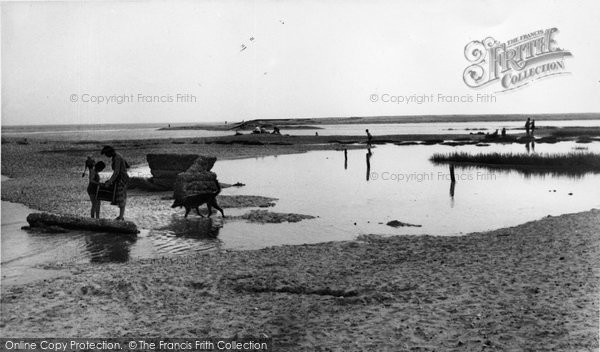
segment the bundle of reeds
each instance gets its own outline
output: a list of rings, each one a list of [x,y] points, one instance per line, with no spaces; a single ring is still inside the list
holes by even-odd
[[[173,188],[174,188],[174,198],[181,201],[186,197],[199,194],[214,193],[218,192],[220,188],[219,187],[216,174],[210,171],[216,160],[214,157],[200,157],[184,172],[178,174],[176,177]]]

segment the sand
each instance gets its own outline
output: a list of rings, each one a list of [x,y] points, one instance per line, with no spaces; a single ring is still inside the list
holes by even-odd
[[[78,192],[87,186],[87,178],[81,177],[86,157],[90,156],[108,162],[109,160],[99,155],[102,146],[109,144],[116,148],[132,166],[146,165],[146,153],[174,153],[212,155],[221,160],[299,153],[315,150],[336,150],[366,148],[364,136],[287,136],[265,135],[244,135],[219,137],[145,140],[101,142],[91,141],[66,142],[39,140],[31,140],[24,144],[22,138],[2,138],[2,174],[11,178],[3,182],[2,199],[23,204],[38,210],[86,216],[88,212],[89,200],[85,192]],[[445,141],[460,141],[459,144],[479,142],[485,138],[480,135],[394,135],[374,137],[374,144],[389,143],[403,144],[417,142],[427,144],[443,143]],[[117,207],[102,207],[106,217],[116,217],[118,213]],[[536,136],[541,137],[547,136],[556,130],[540,128]],[[218,180],[225,183],[245,182],[242,171],[238,180]],[[575,140],[578,136],[568,136],[563,140]]]
[[[253,251],[217,251],[180,257],[133,261],[123,264],[67,264],[35,268],[54,274],[36,276],[45,279],[17,284],[2,282],[0,332],[2,336],[35,337],[59,336],[80,337],[227,337],[264,334],[273,338],[278,351],[302,351],[594,351],[598,349],[598,323],[600,260],[600,210],[546,218],[511,228],[457,237],[416,236],[363,236],[355,241],[276,247]],[[88,202],[84,192],[72,192],[88,182],[80,178],[85,156],[97,152],[99,145],[33,142],[29,144],[5,143],[2,148],[2,173],[12,178],[2,183],[2,199],[24,203],[33,208],[86,215]],[[132,164],[141,164],[146,153],[183,151],[217,155],[220,159],[299,152],[338,146],[309,144],[246,146],[140,141],[117,144]],[[170,206],[163,198],[169,193],[144,194],[134,192],[131,201],[147,206]],[[161,220],[139,218],[144,225],[155,226]],[[137,219],[141,208],[132,207],[129,214]],[[113,207],[105,207],[107,212],[117,212]]]
[[[281,351],[319,350],[324,351],[405,350],[412,351],[549,350],[570,351],[597,350],[600,259],[600,210],[590,212],[552,217],[511,228],[459,237],[409,236],[390,237],[364,236],[357,241],[298,246],[284,246],[252,251],[210,253],[173,259],[143,260],[126,264],[82,265],[54,269],[70,270],[71,275],[24,285],[2,287],[2,336],[34,337],[39,336],[163,336],[176,337],[269,335]]]
[[[81,178],[86,157],[91,155],[97,160],[110,161],[98,154],[104,144],[111,144],[125,156],[131,166],[146,165],[146,153],[193,153],[218,156],[218,160],[234,159],[306,152],[313,150],[329,150],[345,148],[352,148],[352,146],[341,147],[336,145],[304,143],[289,145],[221,145],[198,143],[198,140],[182,139],[183,144],[173,144],[171,140],[123,141],[109,143],[103,142],[75,143],[31,140],[27,145],[17,143],[20,139],[3,138],[2,151],[2,174],[11,178],[2,183],[2,200],[21,203],[38,210],[64,214],[73,214],[88,217],[89,209],[89,199],[85,191],[88,181],[87,177]],[[150,193],[139,190],[131,190],[128,194],[129,198],[128,215],[135,219],[139,227],[145,228],[155,221],[147,218],[142,214],[152,213],[147,211],[160,207],[169,207],[171,203],[161,198],[169,196],[172,192],[158,192]],[[247,206],[268,206],[268,199],[237,198],[223,201],[225,208],[243,202]],[[115,218],[118,214],[118,207],[103,205],[101,216]],[[244,182],[244,172],[240,169],[240,178],[233,180],[218,180],[227,183]],[[138,223],[137,212],[143,217]],[[364,146],[354,146],[354,148],[364,148]]]

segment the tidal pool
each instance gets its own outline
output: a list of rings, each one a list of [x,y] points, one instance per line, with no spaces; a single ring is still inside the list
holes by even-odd
[[[25,269],[53,262],[124,262],[130,259],[182,254],[213,249],[255,249],[276,245],[314,243],[330,241],[350,240],[361,234],[425,234],[451,236],[511,226],[548,216],[587,210],[600,207],[600,174],[586,174],[582,176],[528,175],[520,172],[457,167],[455,171],[457,181],[452,187],[448,167],[431,163],[429,159],[433,153],[459,151],[476,152],[527,152],[526,146],[521,144],[482,146],[467,145],[455,147],[440,145],[381,145],[372,149],[370,158],[365,150],[347,150],[347,161],[343,151],[324,151],[246,159],[217,161],[213,169],[222,183],[243,182],[245,187],[223,189],[222,195],[260,195],[280,199],[268,211],[313,215],[317,218],[296,223],[258,224],[215,216],[210,220],[191,215],[187,220],[182,217],[183,211],[176,211],[165,206],[164,214],[157,214],[161,226],[142,231],[136,240],[129,240],[102,233],[72,232],[65,234],[36,234],[21,230],[28,213],[34,211],[19,204],[2,201],[2,278],[21,275]],[[543,153],[566,153],[583,148],[600,154],[600,143],[580,144],[564,142],[555,144],[538,144],[528,152]],[[386,225],[391,219],[420,226],[394,228]],[[228,216],[242,215],[253,208],[235,209],[225,209]],[[149,168],[143,167],[131,171],[138,175],[149,175]]]

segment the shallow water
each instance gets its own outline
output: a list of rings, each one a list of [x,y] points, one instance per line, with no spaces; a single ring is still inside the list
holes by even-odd
[[[282,133],[288,133],[292,135],[314,135],[317,133],[322,136],[331,135],[364,135],[367,128],[373,136],[384,135],[413,134],[467,134],[471,133],[476,134],[477,132],[492,133],[496,130],[500,132],[503,128],[507,128],[507,134],[524,133],[524,121],[488,121],[486,122],[448,122],[426,123],[378,124],[358,124],[336,125],[318,125],[323,129],[289,130],[281,129]],[[585,127],[600,126],[600,120],[572,120],[570,121],[535,121],[538,128],[542,126],[548,127],[585,126]]]
[[[233,135],[235,131],[183,130],[158,130],[167,124],[128,124],[122,125],[114,124],[112,125],[80,125],[58,126],[4,126],[2,130],[2,137],[18,137],[36,139],[70,141],[101,140],[132,140],[166,138],[195,138],[225,136]],[[299,135],[313,135],[317,133],[322,136],[333,135],[365,135],[365,129],[369,129],[373,136],[399,134],[464,134],[482,132],[493,132],[497,129],[507,128],[507,134],[523,133],[524,121],[488,121],[485,122],[392,123],[386,124],[351,124],[319,125],[320,129],[289,129],[281,128],[282,134]],[[600,120],[540,121],[536,122],[538,127],[547,126],[561,127],[570,126],[600,126]],[[179,123],[172,126],[190,125]]]
[[[434,153],[458,150],[474,152],[489,151],[525,151],[525,145],[514,144],[484,148],[473,146],[380,146],[374,149],[370,161],[371,168],[370,181],[366,179],[366,152],[361,150],[348,151],[348,162],[345,170],[343,152],[323,151],[304,154],[217,162],[213,168],[221,180],[238,180],[242,169],[246,187],[226,190],[228,194],[258,194],[281,198],[272,211],[301,213],[320,216],[317,220],[304,221],[289,235],[294,243],[298,237],[308,242],[344,239],[363,233],[396,234],[400,233],[454,235],[515,225],[546,216],[586,210],[600,206],[600,189],[596,186],[600,180],[600,175],[589,174],[579,178],[563,176],[528,176],[517,172],[479,169],[456,169],[457,182],[454,188],[454,196],[450,195],[450,179],[448,167],[433,165],[428,158]],[[576,143],[561,143],[557,144],[538,144],[535,152],[570,152]],[[395,219],[423,227],[390,228],[384,224]],[[600,144],[588,144],[589,150],[599,152]],[[227,244],[227,225],[219,237]]]
[[[22,275],[30,273],[29,269],[55,263],[85,263],[126,262],[132,259],[149,258],[214,249],[221,245],[218,236],[218,220],[210,221],[170,222],[170,230],[142,230],[135,239],[109,233],[99,233],[83,231],[71,231],[67,233],[49,234],[39,233],[21,229],[27,225],[26,218],[28,214],[37,211],[20,204],[2,201],[1,244],[1,259],[2,279],[19,282]]]
[[[18,204],[2,202],[2,275],[17,275],[20,269],[54,261],[95,262],[123,262],[131,259],[180,254],[217,248],[232,249],[252,249],[275,245],[311,243],[352,239],[361,234],[420,234],[455,235],[510,226],[552,215],[582,211],[600,207],[600,174],[588,174],[578,177],[550,175],[525,175],[520,172],[479,169],[456,169],[457,181],[452,191],[448,167],[432,164],[428,159],[436,152],[466,151],[471,152],[527,152],[523,144],[480,146],[469,145],[454,147],[440,145],[426,146],[422,145],[406,146],[382,145],[372,149],[369,177],[367,181],[367,152],[363,150],[349,150],[346,166],[343,151],[323,151],[247,159],[218,161],[213,168],[222,183],[244,182],[244,187],[223,189],[223,195],[261,195],[280,199],[269,211],[314,215],[319,218],[291,224],[254,224],[215,216],[210,220],[191,215],[186,221],[181,212],[166,207],[156,217],[165,223],[150,230],[143,230],[136,240],[127,240],[108,234],[77,233],[45,235],[29,233],[20,229],[31,209]],[[536,144],[535,152],[566,153],[582,147],[594,152],[600,152],[600,142],[583,145],[570,142],[554,144]],[[393,228],[386,225],[391,219],[422,226]],[[225,209],[227,215],[241,215],[251,209]],[[146,167],[132,170],[136,175],[148,175],[150,170]]]
[[[527,175],[514,171],[490,170],[476,168],[456,169],[457,182],[452,197],[449,171],[447,166],[433,164],[428,160],[435,152],[470,151],[526,152],[526,146],[521,144],[482,146],[469,145],[457,147],[438,145],[393,146],[387,145],[374,148],[370,160],[371,172],[367,181],[366,150],[349,150],[346,169],[344,165],[344,153],[340,151],[323,151],[237,160],[218,161],[213,168],[221,182],[232,183],[239,181],[247,185],[240,188],[225,188],[223,195],[261,195],[280,199],[270,211],[300,213],[319,217],[295,224],[269,224],[259,225],[240,222],[225,221],[218,235],[224,248],[257,248],[270,245],[307,243],[349,239],[364,233],[397,234],[401,233],[418,234],[457,235],[515,225],[546,216],[586,210],[600,206],[600,191],[596,186],[600,180],[600,174],[587,174],[583,176]],[[582,145],[571,142],[554,144],[537,144],[531,152],[567,153],[583,147],[590,151],[600,152],[600,143]],[[392,228],[384,224],[395,219],[422,227]],[[148,167],[132,171],[142,176],[150,176]],[[236,215],[248,210],[227,209],[228,213]]]
[[[126,140],[156,139],[181,138],[195,138],[234,135],[232,131],[187,130],[159,130],[160,127],[141,127],[129,126],[123,127],[114,126],[104,129],[89,129],[83,128],[75,129],[53,129],[47,130],[33,127],[21,130],[3,128],[2,137],[11,137],[50,140],[75,141],[87,141]]]

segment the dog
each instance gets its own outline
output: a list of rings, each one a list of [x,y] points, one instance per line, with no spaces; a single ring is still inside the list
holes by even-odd
[[[175,200],[171,207],[173,208],[180,207],[185,207],[186,211],[184,216],[186,219],[191,209],[195,208],[198,215],[202,217],[199,210],[199,206],[206,203],[208,210],[208,217],[212,216],[212,209],[213,207],[221,213],[223,218],[225,218],[224,212],[222,208],[217,204],[216,197],[220,192],[221,188],[218,181],[215,181],[217,186],[217,191],[213,193],[207,193],[194,195],[186,197],[181,201]]]

